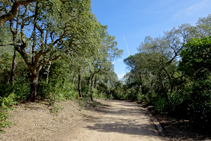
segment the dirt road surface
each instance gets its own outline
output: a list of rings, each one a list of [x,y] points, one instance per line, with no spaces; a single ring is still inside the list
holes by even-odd
[[[121,101],[115,100],[96,100],[101,103],[102,103],[102,107],[97,110],[93,110],[93,106],[90,110],[82,108],[78,102],[69,100],[70,101],[59,102],[63,110],[56,116],[49,111],[52,107],[41,102],[21,104],[16,106],[14,110],[10,111],[10,115],[14,115],[8,119],[18,125],[13,127],[5,129],[5,133],[0,133],[0,140],[3,141],[154,141],[167,140],[167,139],[158,135],[157,131],[154,126],[150,121],[151,117],[147,112],[146,109],[143,109],[136,104],[132,102]]]
[[[150,115],[143,109],[137,106],[135,103],[131,102],[119,101],[115,100],[111,100],[109,101],[103,102],[101,103],[105,106],[101,110],[97,111],[97,114],[91,115],[84,118],[85,123],[83,127],[77,128],[74,133],[69,136],[67,140],[80,141],[153,141],[168,140],[163,137],[159,136],[155,128],[151,122],[150,121]]]

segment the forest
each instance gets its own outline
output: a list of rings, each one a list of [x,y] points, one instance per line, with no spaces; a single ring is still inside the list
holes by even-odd
[[[167,113],[171,115],[177,116],[177,118],[187,120],[195,127],[203,129],[210,127],[211,123],[211,92],[210,94],[211,86],[210,68],[211,62],[210,58],[211,40],[211,14],[208,17],[200,18],[194,27],[189,24],[183,24],[178,27],[174,27],[172,30],[164,32],[162,36],[154,38],[147,36],[138,48],[138,53],[130,56],[123,61],[127,65],[130,72],[125,75],[122,83],[116,83],[117,90],[113,95],[115,98],[136,100],[152,104],[157,112],[162,113]]]
[[[1,24],[0,29],[0,91],[1,113],[0,118],[1,122],[1,126],[6,126],[7,110],[11,105],[29,101],[34,102],[37,100],[49,99],[49,104],[52,105],[57,101],[78,98],[88,98],[93,100],[93,97],[102,97],[109,96],[109,91],[114,89],[113,85],[118,80],[117,76],[114,72],[114,68],[111,61],[121,56],[122,50],[117,49],[117,43],[114,36],[110,36],[107,30],[108,27],[99,23],[94,15],[91,11],[91,4],[90,0],[72,0],[62,1],[54,0],[46,1],[28,0],[26,5],[23,0],[23,4],[5,0],[0,5]]]
[[[91,10],[91,0],[22,0],[16,1],[4,0],[0,4],[0,101],[1,105],[0,120],[0,130],[10,124],[6,119],[8,118],[8,111],[12,105],[28,102],[35,102],[39,100],[47,100],[52,107],[56,101],[75,99],[89,99],[93,102],[93,98],[111,98],[123,100],[130,100],[148,103],[154,106],[155,110],[159,113],[166,112],[171,115],[176,115],[181,119],[189,120],[192,125],[204,129],[211,126],[211,79],[210,75],[211,69],[211,15],[199,19],[195,26],[188,24],[184,24],[169,31],[164,32],[161,36],[154,38],[147,36],[138,48],[138,53],[130,56],[123,61],[128,67],[129,73],[126,74],[122,80],[118,80],[118,78],[114,71],[113,60],[121,57],[123,51],[117,48],[117,43],[114,36],[111,36],[108,32],[108,26],[101,24]]]

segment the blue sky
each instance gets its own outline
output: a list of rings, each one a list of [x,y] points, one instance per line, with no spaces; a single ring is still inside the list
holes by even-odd
[[[175,27],[179,26],[182,24],[189,23],[193,26],[198,21],[199,17],[207,17],[211,12],[211,0],[91,0],[92,4],[92,11],[96,16],[99,22],[104,25],[108,25],[108,31],[111,36],[115,36],[118,43],[118,48],[123,50],[124,52],[121,58],[118,59],[113,62],[115,71],[119,78],[121,78],[130,70],[127,70],[123,60],[129,56],[129,54],[133,55],[138,52],[137,49],[146,36],[157,37],[163,34],[164,31],[168,31]],[[127,49],[128,44],[129,53]],[[124,36],[126,40],[125,43]]]

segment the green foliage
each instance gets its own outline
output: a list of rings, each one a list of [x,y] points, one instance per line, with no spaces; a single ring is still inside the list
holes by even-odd
[[[6,132],[2,129],[7,127],[13,124],[12,123],[12,122],[7,121],[7,120],[10,116],[6,110],[4,109],[0,109],[0,132]]]
[[[135,88],[131,88],[126,90],[127,99],[133,100],[137,100],[138,96],[137,90]]]
[[[5,53],[3,53],[0,57],[0,73],[2,77],[0,77],[0,82],[8,83],[9,81],[10,72],[11,68],[11,64],[12,56],[7,52]]]
[[[2,131],[4,132],[3,128],[5,128],[11,125],[13,123],[6,120],[11,116],[8,114],[8,112],[9,108],[10,110],[11,105],[16,104],[15,100],[14,102],[15,96],[15,95],[16,94],[12,93],[10,94],[6,97],[0,97],[0,105],[1,103],[0,112],[0,129],[1,133]]]
[[[211,49],[211,37],[205,37],[201,39],[192,39],[192,41],[189,41],[185,46],[186,48],[182,50],[181,54],[182,60],[179,64],[179,69],[182,71],[192,79],[207,79],[207,71],[211,71]]]
[[[30,84],[26,82],[26,79],[19,79],[13,87],[13,90],[15,94],[15,99],[18,101],[27,101],[28,96],[29,98]]]
[[[158,100],[155,101],[154,104],[156,111],[160,112],[164,111],[167,105],[166,99],[162,97],[159,97]]]
[[[211,123],[211,97],[210,92],[211,88],[210,86],[211,76],[210,78],[211,70],[211,39],[210,34],[211,24],[211,14],[208,17],[200,18],[196,26],[192,26],[189,24],[185,24],[166,32],[161,36],[154,38],[147,36],[138,49],[140,52],[130,56],[123,61],[128,67],[130,71],[124,77],[123,83],[118,85],[116,88],[117,92],[113,92],[115,98],[117,97],[141,101],[150,103],[154,106],[156,111],[161,113],[163,112],[171,114],[183,119],[187,119],[196,126],[204,128],[206,127],[210,127]]]
[[[210,65],[211,59],[210,61],[211,41],[211,37],[205,37],[201,39],[193,39],[186,44],[186,48],[181,52],[182,60],[179,64],[179,69],[185,73],[191,81],[191,82],[185,90],[184,92],[187,96],[187,103],[188,101],[187,111],[190,121],[196,125],[200,125],[202,127],[209,127],[211,122],[211,92],[210,94],[211,86],[211,81],[210,76],[211,70]]]
[[[139,93],[137,97],[137,99],[139,102],[148,103],[150,102],[148,97],[145,95]]]
[[[19,79],[19,81],[18,79],[14,85],[8,84],[4,84],[0,83],[0,93],[2,97],[6,97],[7,96],[11,93],[15,93],[15,100],[18,101],[26,101],[29,96],[30,86],[28,82],[27,84],[25,79]]]
[[[52,85],[51,83],[46,85],[45,89],[42,90],[44,91],[40,91],[41,98],[42,96],[46,96],[44,97],[50,100],[49,103],[50,105],[54,105],[54,103],[59,101],[62,100],[67,100],[74,99],[78,97],[78,92],[73,89],[72,88],[72,84],[68,83],[66,83],[62,85],[58,83],[54,85]],[[44,86],[43,84],[42,86]]]
[[[0,100],[1,106],[3,109],[7,109],[12,105],[16,104],[16,101],[14,101],[15,97],[15,95],[16,94],[12,93],[10,94],[6,97],[0,97]]]
[[[106,99],[107,97],[107,95],[106,94],[101,92],[100,94],[98,91],[98,90],[93,88],[93,98],[100,99]]]
[[[3,122],[6,123],[7,113],[7,107],[18,102],[25,102],[29,100],[33,101],[36,99],[41,100],[48,99],[51,106],[51,112],[56,115],[62,110],[62,107],[56,104],[59,100],[78,99],[79,83],[80,82],[82,95],[85,99],[85,104],[96,108],[99,103],[93,101],[91,102],[86,100],[92,94],[94,98],[104,99],[109,97],[112,98],[111,92],[115,92],[118,96],[122,98],[123,93],[119,87],[117,94],[113,85],[118,81],[117,75],[114,72],[114,67],[112,63],[115,59],[121,57],[122,51],[117,48],[117,43],[114,36],[109,35],[107,26],[99,23],[91,10],[91,1],[89,0],[78,1],[74,0],[63,1],[63,2],[56,0],[50,0],[46,1],[36,1],[25,6],[20,6],[18,10],[20,10],[12,20],[7,22],[0,27],[0,77],[0,84],[1,108],[4,109],[1,113]],[[15,77],[13,83],[11,80],[12,64],[14,64],[14,73]],[[12,2],[5,1],[3,5],[10,9],[12,5]],[[32,90],[36,90],[33,86],[37,86],[37,97],[35,95]],[[13,62],[14,52],[14,48],[17,53],[16,59]],[[87,84],[87,79],[90,78],[89,84]],[[81,75],[80,81],[77,74]],[[1,8],[0,12],[5,13]],[[86,92],[89,88],[90,92]]]
[[[188,112],[191,122],[193,122],[197,127],[197,125],[201,125],[201,127],[210,127],[211,123],[211,92],[210,94],[211,86],[211,80],[197,80],[199,81],[194,81],[188,92],[189,96],[190,100],[189,98]]]

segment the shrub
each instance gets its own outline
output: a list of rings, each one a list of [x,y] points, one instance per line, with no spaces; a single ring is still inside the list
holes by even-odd
[[[101,92],[100,94],[98,91],[98,90],[93,88],[93,98],[102,99],[106,99],[107,97],[107,95],[106,94]]]
[[[197,82],[196,80],[190,88],[189,95],[189,100],[188,111],[189,117],[192,123],[194,123],[194,125],[200,125],[200,127],[210,127],[211,125],[211,88],[211,81],[209,80],[198,80]]]
[[[16,94],[12,93],[7,97],[0,97],[0,101],[1,105],[0,110],[0,129],[1,133],[2,131],[4,132],[3,128],[7,128],[6,127],[11,125],[12,123],[6,120],[11,116],[8,114],[8,110],[11,108],[9,107],[17,102],[14,101],[15,97],[15,95]]]
[[[161,112],[165,111],[166,106],[167,108],[167,103],[165,98],[161,97],[159,97],[157,101],[154,102],[154,104],[156,111]]]
[[[139,102],[144,102],[149,103],[149,100],[147,96],[139,93],[138,92],[137,99]]]

